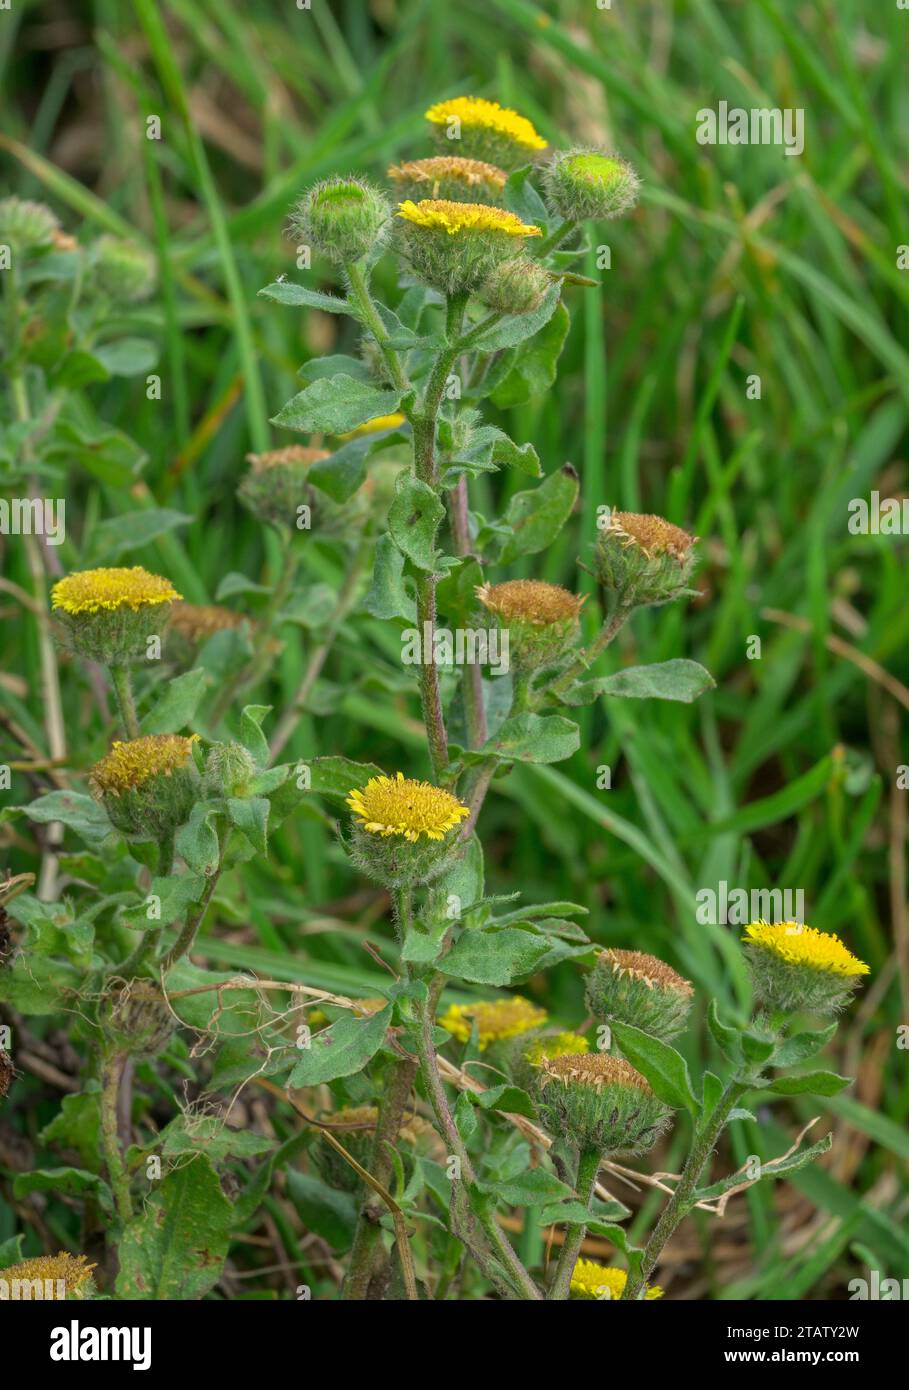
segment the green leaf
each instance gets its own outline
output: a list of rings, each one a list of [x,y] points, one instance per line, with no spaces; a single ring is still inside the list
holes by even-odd
[[[330,313],[356,315],[356,310],[349,302],[334,296],[311,290],[292,282],[278,281],[267,286],[258,291],[258,296],[285,305],[318,309]]]
[[[266,797],[256,797],[240,798],[232,797],[227,800],[228,813],[232,822],[244,835],[255,850],[263,855],[267,854],[267,840],[270,803]]]
[[[828,1071],[818,1071],[793,1076],[773,1078],[764,1089],[785,1095],[814,1094],[824,1096],[834,1096],[851,1084],[851,1078],[843,1077]]]
[[[305,388],[284,405],[271,422],[276,425],[305,432],[324,432],[337,435],[351,430],[373,418],[394,413],[400,401],[400,393],[390,389],[382,389],[371,383],[341,374],[329,379],[318,379]]]
[[[607,1203],[595,1200],[589,1210],[576,1198],[567,1201],[548,1204],[539,1211],[536,1219],[540,1225],[561,1224],[571,1226],[585,1225],[589,1233],[604,1236],[625,1253],[627,1238],[622,1228],[609,1223],[630,1216],[629,1209],[617,1201]]]
[[[311,359],[299,369],[298,375],[307,384],[321,378],[329,378],[344,374],[355,379],[370,380],[370,373],[367,364],[361,360],[344,354],[336,354]]]
[[[691,703],[707,690],[715,686],[715,682],[707,670],[695,661],[678,658],[664,662],[626,668],[609,676],[578,683],[563,698],[570,704],[588,703],[592,699],[602,695],[638,699],[657,699]],[[584,697],[571,699],[572,693]]]
[[[326,458],[311,465],[307,471],[307,479],[338,503],[346,502],[361,487],[366,475],[366,462],[375,444],[375,437],[365,436],[348,440]]]
[[[700,1113],[700,1105],[693,1091],[686,1061],[676,1050],[664,1042],[628,1024],[612,1022],[612,1030],[625,1056],[644,1076],[657,1096],[666,1103],[676,1108],[685,1108],[695,1117]]]
[[[267,594],[271,592],[270,586],[259,584],[241,573],[230,571],[221,579],[215,594],[215,599],[219,602],[238,593],[246,593]]]
[[[23,1258],[21,1248],[25,1233],[20,1233],[0,1242],[0,1271],[6,1270],[12,1265],[20,1262]]]
[[[17,1199],[34,1193],[50,1193],[56,1196],[82,1197],[88,1194],[96,1197],[106,1207],[113,1205],[109,1187],[96,1173],[73,1167],[62,1167],[54,1169],[41,1169],[17,1174],[13,1182],[13,1194]]]
[[[292,1089],[317,1085],[359,1072],[371,1059],[382,1044],[392,1016],[392,1009],[390,1005],[366,1019],[344,1017],[311,1038],[308,1047],[299,1049],[299,1059],[292,1072],[287,1085]]]
[[[140,730],[143,735],[167,733],[177,733],[192,724],[206,688],[207,675],[204,669],[194,668],[167,681],[157,699],[141,721]]]
[[[155,343],[146,339],[135,337],[125,337],[95,347],[94,352],[97,359],[111,376],[128,377],[147,374],[152,371],[159,358],[159,350]]]
[[[252,757],[257,767],[263,768],[268,764],[270,757],[269,745],[261,728],[262,723],[272,707],[263,705],[248,705],[241,710],[239,733],[239,740]]]
[[[832,1134],[828,1134],[824,1139],[807,1148],[797,1150],[794,1154],[765,1162],[760,1164],[760,1181],[766,1178],[778,1178],[798,1171],[828,1151],[832,1144]],[[747,1180],[747,1174],[740,1171],[728,1176],[707,1187],[698,1190],[694,1195],[694,1201],[716,1198]]]
[[[136,906],[129,906],[122,910],[119,919],[122,925],[134,930],[143,931],[160,929],[170,925],[184,914],[189,905],[200,900],[205,887],[205,878],[198,873],[184,872],[152,879],[148,892]]]
[[[510,984],[514,980],[532,973],[551,948],[551,943],[536,933],[509,927],[498,930],[465,929],[450,952],[439,962],[439,967],[446,975],[476,983],[502,986]]]
[[[480,750],[466,754],[465,761],[474,762],[493,757],[500,761],[516,761],[536,763],[554,763],[569,757],[580,747],[580,730],[574,722],[560,715],[541,715],[525,712],[504,721],[496,733]]]
[[[396,483],[395,495],[388,513],[388,529],[398,549],[420,570],[431,572],[435,569],[436,559],[435,538],[445,512],[442,502],[430,486],[408,473],[400,473]]]
[[[219,1281],[229,1246],[229,1235],[234,1215],[232,1206],[223,1193],[218,1175],[208,1157],[202,1154],[173,1168],[161,1182],[155,1183],[142,1205],[141,1213],[126,1225],[118,1245],[119,1274],[115,1286],[116,1298],[128,1300],[199,1300]]]
[[[288,1194],[296,1209],[306,1230],[320,1236],[336,1254],[344,1254],[351,1246],[357,1222],[358,1206],[356,1198],[351,1194],[329,1186],[319,1178],[310,1173],[304,1173],[294,1167],[288,1167],[286,1173]]]
[[[188,525],[196,519],[192,515],[165,508],[150,508],[145,510],[126,513],[108,519],[100,523],[94,528],[91,538],[91,555],[98,557],[114,557],[124,552],[141,548],[179,528]]]
[[[389,535],[383,534],[378,540],[375,547],[373,575],[371,588],[363,600],[362,606],[366,612],[377,619],[388,620],[394,618],[401,619],[411,625],[415,624],[417,616],[415,600],[406,589],[403,576],[405,557]]]
[[[382,775],[382,770],[374,764],[363,764],[340,756],[315,758],[297,766],[308,769],[310,781],[309,790],[312,794],[343,800],[350,794],[351,790],[364,787],[371,778]]]
[[[470,1092],[466,1093],[474,1104],[481,1110],[492,1110],[507,1114],[519,1114],[532,1120],[536,1119],[536,1110],[528,1093],[522,1089],[506,1083],[491,1088],[481,1093]]]
[[[537,553],[551,544],[573,511],[579,491],[578,474],[569,463],[548,477],[535,489],[517,493],[512,497],[504,518],[504,523],[512,532],[506,536],[498,559],[501,564],[508,564],[522,556]]]
[[[572,1189],[559,1179],[541,1167],[527,1170],[514,1177],[505,1179],[494,1184],[482,1184],[486,1191],[493,1191],[505,1204],[513,1206],[538,1206],[564,1199],[574,1197]]]
[[[765,1062],[775,1050],[776,1040],[771,1037],[764,1036],[751,1029],[745,1029],[741,1032],[740,1037],[743,1054],[749,1061],[759,1064]]]
[[[837,1030],[838,1024],[834,1022],[824,1029],[816,1032],[803,1032],[783,1041],[779,1046],[774,1056],[774,1065],[778,1067],[787,1067],[801,1063],[822,1049],[833,1037]]]
[[[27,806],[14,808],[34,822],[44,824],[59,821],[72,830],[89,845],[99,845],[113,833],[113,828],[102,806],[91,797],[84,794],[68,791],[57,790],[41,796]]]
[[[511,467],[531,477],[542,476],[539,458],[532,444],[518,445],[496,426],[485,425],[472,430],[464,446],[455,452],[445,476],[446,480],[455,478],[463,472],[473,474],[492,471],[501,466]]]
[[[514,408],[549,391],[556,380],[558,363],[570,326],[570,317],[564,305],[559,303],[550,320],[532,340],[519,349],[509,372],[491,394],[491,401],[500,409]]]
[[[188,821],[177,832],[175,839],[175,849],[194,873],[209,877],[216,871],[220,857],[219,839],[214,822],[220,811],[219,805],[210,801],[199,801],[194,805]]]
[[[220,1117],[201,1115],[191,1116],[179,1115],[166,1126],[142,1152],[157,1153],[169,1158],[205,1153],[214,1164],[230,1158],[250,1159],[271,1151],[275,1146],[274,1140],[247,1130],[231,1128]]]
[[[96,1089],[62,1097],[60,1110],[49,1123],[45,1125],[39,1136],[42,1145],[56,1145],[62,1149],[76,1151],[84,1168],[94,1171],[98,1167],[101,1144],[100,1089],[96,1083],[88,1082],[88,1087],[94,1085]]]
[[[546,233],[549,215],[545,204],[531,181],[533,175],[537,172],[534,166],[529,164],[512,172],[507,179],[503,193],[503,200],[506,208],[521,218],[526,224],[538,226]]]
[[[741,1058],[741,1046],[739,1040],[739,1031],[722,1023],[718,1016],[716,999],[712,999],[709,1004],[707,1014],[708,1027],[719,1049],[727,1059],[733,1062],[739,1062]]]

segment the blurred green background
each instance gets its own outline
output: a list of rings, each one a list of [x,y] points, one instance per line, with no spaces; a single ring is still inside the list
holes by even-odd
[[[736,927],[699,924],[694,895],[717,885],[803,889],[808,922],[839,933],[873,972],[830,1051],[831,1066],[858,1079],[846,1095],[824,1102],[794,1100],[733,1128],[731,1160],[785,1148],[821,1104],[836,1133],[829,1162],[736,1199],[720,1229],[688,1223],[660,1275],[675,1296],[842,1297],[847,1278],[869,1265],[897,1278],[908,1274],[909,1069],[896,1030],[909,1016],[909,930],[905,862],[909,631],[905,537],[849,534],[848,500],[905,489],[909,279],[898,250],[907,240],[908,14],[881,0],[624,0],[534,5],[524,0],[349,0],[231,4],[221,0],[60,0],[0,13],[1,189],[48,201],[80,241],[105,231],[137,238],[160,256],[161,292],[125,326],[158,345],[164,399],[147,401],[143,379],[116,379],[88,390],[95,412],[121,434],[75,460],[67,480],[68,539],[56,555],[63,570],[106,558],[103,521],[156,505],[190,518],[127,559],[169,575],[190,601],[211,602],[228,571],[263,580],[270,558],[260,529],[232,499],[246,451],[300,441],[269,424],[307,357],[357,348],[349,321],[257,301],[256,291],[282,273],[324,290],[336,285],[326,262],[300,273],[284,231],[291,203],[315,179],[338,171],[381,177],[390,162],[427,153],[426,105],[462,92],[491,97],[528,115],[553,146],[604,144],[633,161],[645,184],[634,216],[594,232],[588,267],[603,290],[566,290],[572,324],[555,389],[497,419],[518,442],[533,440],[547,472],[570,460],[582,475],[582,507],[550,552],[509,571],[582,587],[599,505],[658,512],[702,537],[699,601],[637,616],[602,668],[690,655],[712,670],[719,687],[692,707],[616,700],[582,712],[582,752],[554,768],[519,768],[494,786],[481,819],[490,890],[585,903],[596,940],[660,953],[733,1015],[748,1007]],[[352,875],[329,822],[314,813],[283,826],[268,864],[231,879],[208,923],[210,960],[355,994],[373,991],[378,977],[361,941],[381,937],[386,904]],[[427,774],[416,692],[401,691],[398,633],[361,613],[345,623],[316,700],[289,747],[294,756],[336,753]],[[703,147],[695,140],[696,112],[718,105],[804,109],[805,154],[789,159],[778,146]],[[12,720],[44,749],[35,632],[4,594],[3,746]],[[63,676],[72,768],[85,769],[106,746],[83,673],[67,664]],[[313,638],[294,626],[261,699],[281,710],[298,684]],[[578,972],[567,967],[527,988],[565,1023],[580,1019]],[[318,541],[303,562],[309,582],[340,583],[345,553]],[[490,516],[527,482],[504,475],[472,490],[472,506]],[[11,870],[34,867],[25,832],[5,832]],[[23,560],[8,547],[3,571],[27,585]],[[711,1050],[696,1028],[686,1040],[692,1062]],[[390,259],[377,272],[378,287],[394,293]],[[595,246],[609,244],[612,268],[597,271]],[[17,801],[47,786],[17,778]],[[158,116],[162,139],[146,139],[147,118]]]

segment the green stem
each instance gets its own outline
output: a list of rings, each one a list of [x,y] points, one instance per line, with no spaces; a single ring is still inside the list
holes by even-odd
[[[125,1225],[132,1219],[132,1206],[129,1179],[120,1147],[117,1122],[119,1090],[127,1058],[127,1053],[116,1053],[105,1057],[102,1064],[102,1087],[100,1099],[102,1143],[109,1177],[120,1219]]]
[[[553,232],[534,247],[536,258],[543,258],[551,251],[557,248],[578,225],[573,219],[564,219]]]
[[[364,271],[363,262],[354,262],[345,266],[352,297],[364,322],[375,339],[383,355],[396,388],[403,393],[410,390],[410,384],[396,351],[388,345],[389,335],[378,313],[369,288],[368,278]]]
[[[586,1232],[586,1225],[577,1225],[569,1228],[565,1236],[554,1279],[548,1294],[548,1300],[567,1300],[570,1293],[570,1283]],[[602,1156],[597,1149],[582,1150],[579,1158],[576,1191],[586,1211],[590,1210]]]
[[[638,1273],[630,1273],[622,1296],[623,1300],[633,1300],[638,1298],[656,1264],[663,1249],[681,1222],[694,1205],[693,1195],[696,1190],[705,1165],[735,1103],[747,1088],[747,1082],[734,1077],[726,1086],[706,1128],[700,1135],[696,1132],[691,1151],[673,1195],[666,1205],[646,1245]]]
[[[590,647],[581,652],[564,672],[537,691],[532,702],[534,709],[566,690],[572,682],[587,671],[611,642],[633,611],[631,608],[619,605],[608,620],[603,625],[598,635]]]
[[[112,686],[116,696],[121,722],[128,740],[139,738],[139,727],[129,668],[121,663],[109,667]]]
[[[160,960],[160,970],[163,975],[180,959],[191,950],[197,933],[219,880],[223,866],[223,848],[222,856],[217,868],[207,883],[203,896],[193,912],[189,915],[174,945]]]

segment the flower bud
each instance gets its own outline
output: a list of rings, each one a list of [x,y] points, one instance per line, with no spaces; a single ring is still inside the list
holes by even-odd
[[[632,166],[622,158],[592,149],[577,149],[557,154],[545,169],[544,181],[551,208],[563,219],[581,221],[586,219],[605,220],[619,216],[634,206],[638,197],[640,181]]]
[[[519,256],[504,262],[493,270],[477,291],[478,296],[489,309],[500,313],[514,315],[531,313],[540,307],[553,282],[551,274],[537,262],[526,256]]]
[[[536,131],[531,122],[514,111],[482,98],[457,97],[433,105],[426,113],[426,118],[434,126],[438,147],[447,153],[489,162],[509,172],[521,167],[541,150],[547,148],[547,143]]]
[[[606,1267],[592,1260],[578,1259],[573,1270],[570,1283],[570,1297],[576,1299],[606,1301],[621,1300],[628,1278],[626,1271],[616,1267]],[[643,1296],[645,1300],[651,1301],[663,1297],[663,1290],[660,1286],[645,1284]]]
[[[659,516],[611,511],[605,528],[599,532],[595,547],[595,567],[598,580],[609,592],[617,604],[628,609],[648,605],[660,606],[690,592],[688,583],[695,565],[694,545],[697,539]]]
[[[429,882],[441,874],[459,842],[458,824],[469,815],[469,809],[449,792],[430,783],[406,778],[400,772],[394,777],[382,776],[371,778],[364,787],[352,790],[346,802],[355,817],[349,849],[353,861],[367,876],[389,888],[401,888]]]
[[[257,775],[257,769],[251,754],[240,744],[232,742],[215,744],[208,753],[203,781],[203,794],[209,796],[241,797],[248,794],[250,781]]]
[[[556,663],[575,641],[579,630],[579,614],[586,596],[576,596],[560,586],[541,581],[514,580],[495,585],[484,584],[475,590],[478,599],[495,618],[500,628],[509,633],[508,654],[510,669],[519,674],[541,670]]]
[[[153,292],[157,277],[157,265],[155,256],[133,242],[106,235],[99,238],[92,250],[94,274],[98,287],[114,301],[120,303],[136,303],[147,299]]]
[[[106,998],[101,1010],[101,1024],[111,1049],[116,1052],[126,1052],[135,1057],[156,1055],[166,1047],[176,1029],[176,1020],[164,996],[154,983],[145,979],[132,979]]]
[[[167,580],[137,566],[130,568],[104,568],[76,572],[55,583],[51,593],[52,607],[59,616],[65,644],[83,657],[110,665],[145,659],[149,638],[162,632],[169,616],[171,602],[182,597]]]
[[[199,648],[210,638],[220,632],[251,628],[252,624],[248,618],[220,605],[198,605],[180,601],[172,603],[166,634],[167,658],[182,666],[190,666],[195,659]]]
[[[642,952],[610,948],[600,952],[587,982],[586,1002],[590,1011],[598,1021],[628,1023],[664,1041],[668,1041],[683,1030],[693,999],[693,987],[660,959]]]
[[[538,1108],[542,1122],[554,1136],[561,1136],[580,1149],[606,1154],[622,1153],[642,1154],[648,1151],[668,1122],[670,1111],[655,1095],[644,1077],[625,1060],[603,1053],[584,1056],[561,1056],[542,1063],[540,1070]]]
[[[565,1031],[540,1033],[530,1037],[521,1037],[510,1045],[505,1068],[515,1084],[533,1094],[539,1085],[540,1069],[544,1063],[557,1057],[586,1055],[590,1048],[589,1040],[577,1033]]]
[[[505,171],[483,161],[459,157],[455,155],[443,155],[404,163],[389,167],[388,174],[400,199],[424,199],[472,202],[480,201],[485,204],[496,204],[500,201],[507,178]]]
[[[260,454],[246,455],[251,467],[240,483],[237,494],[242,503],[261,521],[281,530],[316,532],[325,537],[349,534],[350,530],[364,524],[368,511],[368,497],[359,491],[345,503],[336,503],[309,481],[308,470],[315,464],[331,457],[330,451],[300,446],[290,446]],[[305,515],[304,508],[309,510],[309,525],[304,527],[299,524]]]
[[[9,1298],[14,1301],[37,1300],[66,1301],[80,1301],[93,1299],[95,1287],[92,1275],[96,1265],[87,1263],[87,1257],[83,1255],[76,1256],[62,1251],[55,1256],[39,1256],[7,1266],[0,1275],[9,1293]]]
[[[91,794],[103,804],[113,825],[128,838],[135,840],[160,840],[185,822],[200,794],[200,783],[192,756],[192,745],[199,735],[187,737],[170,734],[144,736],[125,742],[115,742],[110,752],[91,768],[88,781]]]
[[[745,938],[746,954],[756,996],[767,1009],[791,1012],[833,1013],[843,1008],[859,985],[861,976],[869,973],[869,967],[849,951],[837,936],[794,921],[772,924],[761,921],[747,925]]]
[[[417,203],[406,199],[398,208],[398,230],[403,252],[418,276],[435,288],[449,295],[477,289],[500,264],[513,258],[523,239],[541,235],[539,228],[522,222],[518,216],[500,208],[480,204],[445,200],[424,200]]]
[[[0,200],[0,244],[9,246],[14,256],[23,255],[31,251],[41,251],[52,246],[55,233],[60,223],[52,210],[42,203],[20,199],[14,195]]]
[[[297,204],[291,217],[291,230],[293,235],[327,255],[335,263],[345,265],[359,260],[371,253],[386,233],[391,211],[389,203],[383,193],[360,179],[335,177],[316,184]]]

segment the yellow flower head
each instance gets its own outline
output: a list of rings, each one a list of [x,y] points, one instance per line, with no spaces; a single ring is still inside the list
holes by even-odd
[[[432,230],[442,230],[452,237],[464,232],[499,233],[515,237],[542,236],[541,228],[522,222],[517,215],[506,210],[481,204],[455,202],[447,200],[423,200],[417,203],[407,199],[398,206],[397,215],[403,219],[418,226]]]
[[[470,186],[489,185],[503,189],[507,178],[506,172],[484,161],[454,156],[435,156],[390,166],[388,176],[397,183],[424,183],[436,185],[443,180],[456,180]]]
[[[606,1086],[618,1086],[637,1089],[647,1094],[652,1094],[649,1083],[627,1060],[605,1053],[599,1052],[591,1055],[577,1055],[565,1054],[544,1060],[542,1064],[545,1079],[571,1085],[579,1085],[600,1090]]]
[[[191,756],[192,743],[200,737],[195,734],[189,737],[170,734],[144,736],[127,742],[115,741],[110,752],[91,768],[89,784],[93,794],[99,797],[106,794],[115,797],[126,791],[140,786],[151,778],[160,775],[170,776],[187,765]]]
[[[835,934],[824,932],[797,922],[771,923],[761,921],[747,925],[744,941],[769,952],[790,965],[803,966],[845,977],[854,977],[869,973],[869,966],[852,954]]]
[[[461,1042],[469,1041],[473,1025],[476,1024],[480,1050],[484,1051],[491,1043],[502,1041],[521,1035],[545,1024],[548,1014],[519,995],[506,1000],[483,1002],[467,1005],[452,1005],[439,1020],[440,1025],[448,1030]]]
[[[551,1036],[539,1038],[526,1049],[524,1056],[527,1062],[534,1066],[539,1066],[555,1057],[584,1055],[589,1052],[589,1042],[583,1035],[567,1031]]]
[[[52,591],[52,607],[71,615],[92,614],[102,611],[133,610],[169,602],[182,597],[166,579],[137,566],[130,568],[102,568],[77,572],[63,578],[54,585]]]
[[[424,115],[433,125],[446,126],[456,119],[463,128],[475,129],[504,136],[529,150],[541,150],[547,148],[547,141],[537,133],[531,122],[514,111],[488,99],[469,97],[459,97],[433,104]]]
[[[341,440],[348,440],[383,431],[396,429],[406,424],[406,416],[401,413],[397,412],[391,414],[374,417],[358,426],[354,429],[338,436]]]
[[[96,1264],[88,1264],[84,1255],[75,1256],[61,1251],[55,1256],[42,1256],[20,1262],[0,1271],[0,1281],[5,1282],[9,1298],[30,1299],[34,1298],[58,1300],[81,1296],[90,1291],[84,1286],[91,1281]]]
[[[576,1263],[570,1282],[570,1296],[579,1299],[610,1301],[621,1299],[627,1282],[627,1271],[614,1267],[606,1267],[592,1260],[579,1259]],[[662,1288],[655,1285],[645,1285],[645,1299],[650,1300],[658,1299],[663,1296]]]
[[[469,809],[450,793],[428,782],[405,778],[399,771],[395,777],[382,776],[371,778],[363,788],[354,789],[346,800],[361,827],[371,834],[387,837],[400,835],[412,844],[424,839],[439,841],[463,819],[469,815]]]
[[[557,623],[574,622],[587,596],[577,596],[560,586],[541,581],[529,580],[513,580],[493,585],[487,583],[475,588],[476,595],[484,606],[501,617],[505,624],[517,620],[541,627]]]

